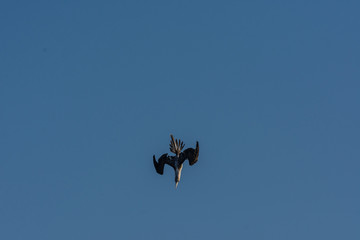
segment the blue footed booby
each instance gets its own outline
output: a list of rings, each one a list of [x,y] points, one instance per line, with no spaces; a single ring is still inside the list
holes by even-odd
[[[189,160],[189,165],[191,166],[195,164],[198,160],[199,152],[199,144],[200,143],[196,142],[196,149],[188,148],[181,152],[185,145],[181,140],[174,139],[173,135],[170,135],[171,139],[170,144],[170,151],[177,155],[169,157],[167,153],[164,154],[156,161],[155,155],[153,155],[153,162],[157,173],[161,175],[163,174],[165,164],[167,164],[173,168],[175,172],[175,187],[176,189],[180,180],[182,168],[183,168],[183,164],[185,160]]]

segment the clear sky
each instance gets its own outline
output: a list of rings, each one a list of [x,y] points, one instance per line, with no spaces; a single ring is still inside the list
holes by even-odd
[[[249,240],[360,239],[360,35],[359,1],[135,1],[3,1],[0,7],[0,239],[12,240],[149,239],[243,239]],[[158,175],[153,167],[152,156],[167,152],[171,133],[183,140],[187,147],[194,147],[197,140],[200,144],[199,162],[191,168],[186,162],[178,188],[174,189],[174,172],[168,166],[163,176]]]

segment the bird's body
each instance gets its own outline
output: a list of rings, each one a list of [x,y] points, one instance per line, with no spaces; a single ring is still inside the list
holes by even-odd
[[[189,148],[187,149],[182,152],[181,151],[185,145],[184,145],[182,141],[178,140],[174,140],[173,136],[171,135],[170,134],[171,138],[170,147],[170,151],[176,154],[175,156],[168,156],[168,154],[164,154],[156,161],[155,155],[153,156],[153,160],[154,166],[157,172],[162,176],[165,164],[167,164],[173,168],[175,172],[175,186],[177,187],[179,180],[180,182],[182,167],[183,169],[183,164],[185,160],[189,160],[189,165],[192,165],[196,163],[198,159],[199,151],[199,145],[197,141],[196,148],[197,149]]]

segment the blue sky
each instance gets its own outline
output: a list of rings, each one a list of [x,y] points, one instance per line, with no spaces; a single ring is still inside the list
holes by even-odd
[[[359,145],[360,99],[360,18],[358,12],[360,5],[357,1],[113,1],[97,1],[1,1],[0,11],[0,238],[9,240],[22,239],[255,239],[360,239]],[[200,155],[198,163],[191,167],[185,164],[178,189],[174,190],[174,172],[167,167],[163,176],[157,175],[152,164],[152,154],[159,156],[167,151],[171,133],[183,140],[188,148],[200,142]]]

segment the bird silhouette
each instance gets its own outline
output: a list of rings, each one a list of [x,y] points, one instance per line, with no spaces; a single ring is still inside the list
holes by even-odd
[[[198,160],[199,152],[199,144],[200,143],[196,142],[196,149],[188,148],[181,152],[185,145],[181,140],[174,139],[173,135],[170,135],[171,139],[170,144],[170,151],[176,154],[175,156],[170,156],[166,153],[164,154],[156,161],[155,155],[153,155],[153,161],[155,169],[158,174],[163,175],[164,169],[165,164],[167,164],[173,168],[175,172],[175,187],[176,189],[180,180],[182,168],[183,168],[183,164],[185,160],[189,160],[189,165],[191,166],[195,164]]]

